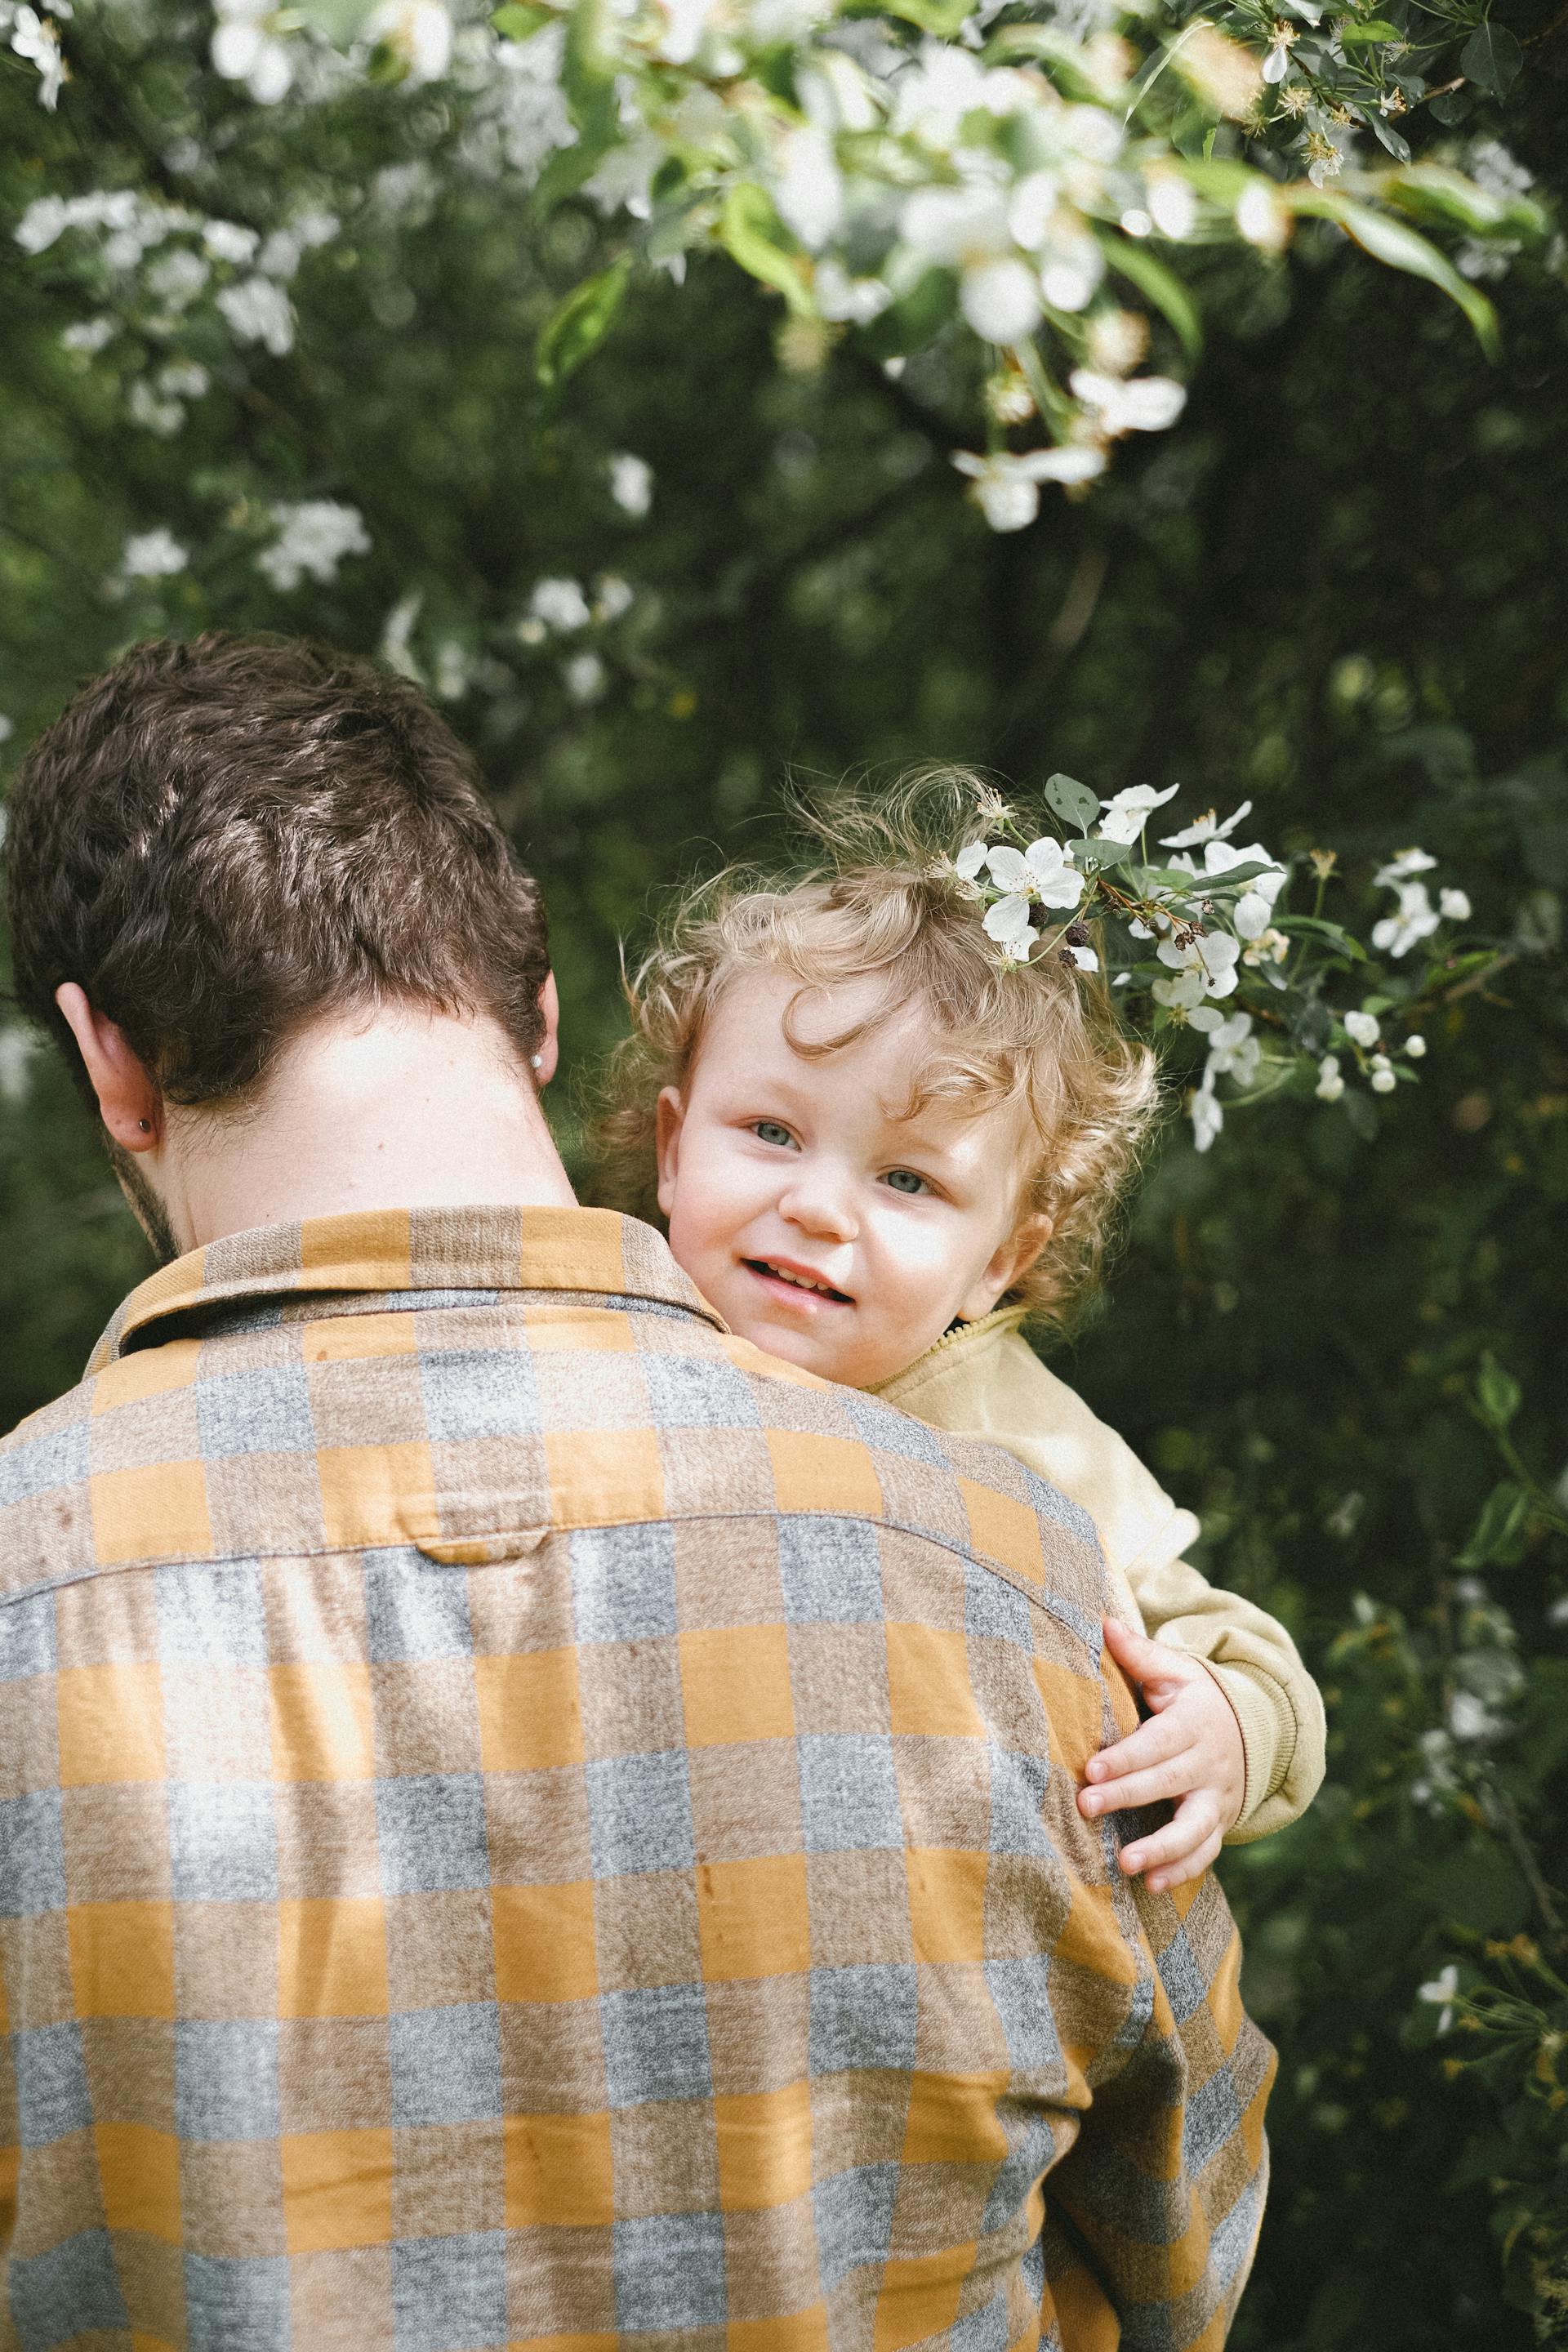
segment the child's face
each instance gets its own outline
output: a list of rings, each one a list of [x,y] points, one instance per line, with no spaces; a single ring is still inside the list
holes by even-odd
[[[767,1351],[842,1384],[870,1387],[906,1368],[957,1318],[985,1315],[1049,1235],[1046,1219],[1016,1220],[1026,1116],[1016,1103],[971,1112],[933,1105],[911,1119],[900,1118],[931,1024],[917,1007],[893,1016],[843,1050],[812,1060],[795,1053],[784,1033],[784,1013],[800,987],[785,976],[745,975],[727,988],[710,1021],[684,1091],[667,1088],[658,1104],[659,1197],[676,1258],[732,1328]],[[797,1005],[793,1026],[806,1040],[841,1034],[875,1004],[874,984],[857,982],[813,992]]]

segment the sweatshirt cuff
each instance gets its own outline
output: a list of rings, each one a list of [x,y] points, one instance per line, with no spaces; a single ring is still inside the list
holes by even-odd
[[[1245,1780],[1242,1811],[1226,1835],[1226,1844],[1244,1843],[1259,1832],[1255,1819],[1288,1775],[1291,1752],[1283,1752],[1281,1710],[1278,1688],[1270,1688],[1244,1667],[1202,1661],[1218,1684],[1237,1719],[1244,1748]],[[1294,1719],[1291,1716],[1289,1748],[1294,1748]]]

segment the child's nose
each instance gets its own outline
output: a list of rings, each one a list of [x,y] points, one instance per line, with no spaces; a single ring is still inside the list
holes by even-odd
[[[855,1240],[858,1230],[847,1183],[835,1178],[828,1171],[821,1170],[799,1176],[781,1197],[778,1208],[784,1218],[816,1237],[837,1243]]]

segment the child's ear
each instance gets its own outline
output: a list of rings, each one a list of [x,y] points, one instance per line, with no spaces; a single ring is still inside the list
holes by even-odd
[[[1038,1256],[1051,1237],[1055,1222],[1045,1213],[1036,1213],[1022,1220],[996,1252],[958,1309],[960,1318],[966,1321],[979,1320],[992,1310]]]
[[[658,1202],[661,1212],[668,1219],[673,1203],[679,1139],[684,1118],[684,1106],[679,1093],[674,1087],[666,1087],[660,1091],[656,1107],[656,1131],[655,1138],[658,1175]]]

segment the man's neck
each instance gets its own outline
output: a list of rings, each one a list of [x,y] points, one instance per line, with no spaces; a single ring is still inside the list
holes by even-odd
[[[182,1251],[230,1234],[312,1217],[384,1208],[574,1204],[574,1197],[526,1070],[498,1024],[394,1006],[362,1021],[314,1024],[283,1049],[254,1102],[238,1114],[168,1107],[161,1146],[141,1164],[163,1201]]]

